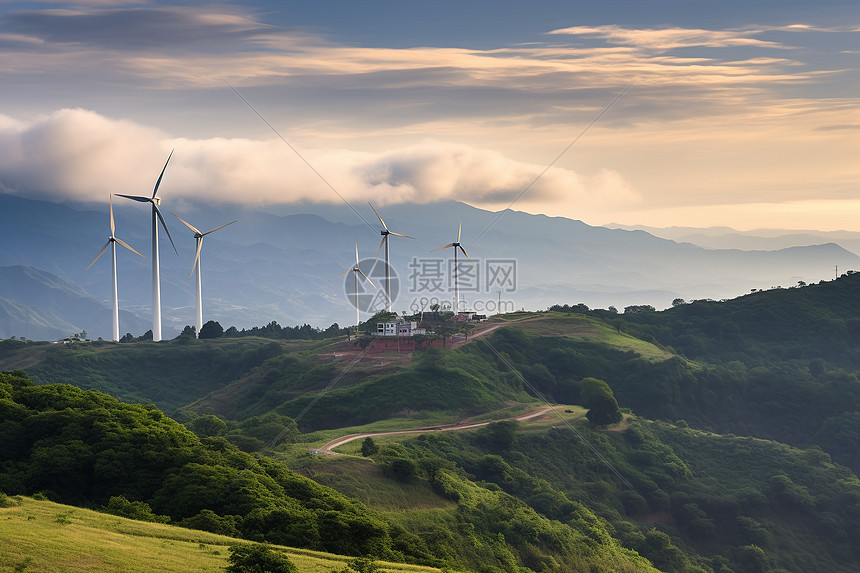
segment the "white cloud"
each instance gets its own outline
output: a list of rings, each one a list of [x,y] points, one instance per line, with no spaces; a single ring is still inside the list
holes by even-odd
[[[627,45],[655,51],[664,51],[684,47],[709,47],[713,48],[734,47],[784,48],[787,46],[774,42],[759,40],[753,37],[763,31],[758,29],[740,30],[714,30],[681,28],[641,29],[624,28],[616,25],[606,25],[602,26],[577,26],[553,30],[548,34],[563,35],[593,36],[602,38],[613,44]]]
[[[28,123],[0,116],[0,185],[6,192],[33,197],[101,201],[108,193],[148,194],[171,147],[176,149],[159,193],[164,199],[203,198],[220,202],[258,204],[304,202],[339,203],[338,194],[351,203],[372,200],[382,205],[403,202],[424,203],[452,199],[470,202],[509,204],[539,176],[545,167],[512,160],[497,152],[454,143],[428,140],[393,150],[374,153],[326,149],[300,150],[307,164],[279,139],[260,141],[245,139],[173,139],[163,132],[131,122],[108,119],[89,110],[65,109]],[[578,201],[591,204],[636,202],[636,195],[617,173],[606,171],[587,178],[567,169],[551,168],[527,192],[530,201]],[[333,190],[314,171],[323,176]]]

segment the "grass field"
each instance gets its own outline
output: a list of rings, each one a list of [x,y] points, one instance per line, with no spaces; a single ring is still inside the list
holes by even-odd
[[[582,315],[570,314],[558,312],[547,312],[543,313],[524,313],[515,320],[508,321],[529,335],[560,336],[602,343],[623,350],[631,350],[644,358],[654,361],[661,361],[672,357],[672,354],[650,343],[637,338],[609,326],[599,320]]]
[[[0,572],[93,573],[146,573],[161,572],[180,573],[225,571],[230,546],[240,541],[228,537],[167,525],[136,521],[102,513],[29,498],[15,497],[13,506],[0,509]],[[322,553],[274,547],[285,552],[302,573],[328,573],[334,570],[340,571],[351,558]],[[438,569],[402,564],[379,563],[386,572],[434,573]]]

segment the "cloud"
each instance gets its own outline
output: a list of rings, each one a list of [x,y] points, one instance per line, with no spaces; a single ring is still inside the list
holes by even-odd
[[[405,202],[424,203],[452,199],[483,204],[511,203],[530,185],[528,200],[546,202],[574,200],[584,204],[627,203],[638,200],[628,184],[616,173],[605,171],[587,178],[567,169],[552,168],[539,178],[544,166],[514,161],[497,152],[449,142],[428,140],[393,150],[374,153],[326,149],[301,150],[301,158],[279,139],[264,140],[214,138],[198,140],[172,138],[158,130],[128,121],[113,120],[83,109],[64,109],[29,123],[0,116],[0,188],[6,193],[57,200],[102,201],[109,193],[148,194],[171,147],[176,150],[158,194],[167,200],[192,199],[231,203],[260,204],[304,202],[337,203],[343,198],[352,203],[372,200],[382,205]]]
[[[168,50],[193,45],[198,48],[204,45],[212,49],[257,37],[272,28],[242,12],[224,7],[217,11],[182,7],[134,7],[119,9],[114,7],[105,9],[72,10],[58,9],[13,12],[0,17],[0,25],[6,33],[22,38],[31,38],[43,44],[65,45],[69,44],[122,51],[130,51],[143,49]]]
[[[577,26],[553,30],[548,34],[559,35],[594,36],[605,39],[610,43],[630,46],[660,52],[685,47],[702,47],[719,48],[732,47],[787,48],[783,45],[775,42],[759,40],[752,37],[762,32],[762,29],[736,30],[715,30],[676,28],[650,29],[637,29],[625,28],[615,25],[603,26]],[[799,25],[794,27],[800,29]]]
[[[785,69],[795,63],[784,59],[688,57],[670,56],[663,53],[677,47],[731,48],[736,47],[785,48],[780,44],[755,38],[766,28],[744,30],[662,29],[633,29],[616,26],[579,26],[549,31],[550,35],[570,35],[607,41],[608,45],[593,42],[589,45],[514,44],[493,49],[470,49],[435,46],[406,48],[348,46],[304,30],[268,25],[247,9],[226,6],[174,7],[148,7],[13,12],[0,17],[0,51],[15,52],[0,70],[25,75],[37,69],[47,73],[77,73],[81,78],[100,77],[110,71],[144,81],[154,88],[221,88],[223,78],[240,87],[280,84],[292,87],[321,86],[331,89],[402,91],[422,87],[431,93],[456,87],[474,89],[492,88],[526,94],[559,93],[635,83],[639,85],[681,85],[690,87],[713,84],[766,86],[775,83],[808,81],[810,76]]]

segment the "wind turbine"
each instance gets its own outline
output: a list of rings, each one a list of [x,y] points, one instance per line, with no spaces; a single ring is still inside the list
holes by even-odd
[[[117,342],[119,338],[118,296],[117,283],[116,248],[116,242],[129,250],[144,258],[144,256],[122,240],[115,237],[115,224],[112,206],[112,195],[109,199],[110,207],[110,227],[111,233],[107,241],[90,264],[85,270],[89,270],[102,255],[110,244],[111,248],[112,258],[113,286],[113,316],[112,331],[113,341]]]
[[[459,305],[460,301],[459,296],[458,271],[458,250],[462,251],[465,256],[471,261],[471,259],[463,247],[460,242],[462,226],[462,218],[461,216],[458,232],[457,241],[436,249],[431,250],[431,252],[438,251],[451,247],[454,251],[454,271],[455,293],[455,303],[454,308],[455,316],[459,311]]]
[[[339,278],[351,272],[354,274],[354,305],[356,309],[356,324],[357,328],[360,323],[358,296],[359,292],[358,285],[358,275],[361,274],[368,283],[375,288],[376,288],[374,284],[371,280],[359,267],[359,258],[357,244],[356,242],[355,249],[355,265],[343,273],[334,278]]]
[[[172,150],[155,185],[152,197],[117,194],[118,196],[145,203],[150,203],[152,207],[152,263],[153,323],[152,333],[154,342],[161,341],[161,309],[159,263],[158,242],[158,222],[160,221],[176,253],[176,248],[162,215],[158,207],[160,200],[156,195],[167,166],[173,154]]]
[[[197,294],[196,321],[197,333],[198,337],[203,325],[202,312],[202,281],[200,263],[200,255],[204,237],[237,221],[235,220],[205,232],[200,231],[192,225],[171,211],[173,215],[190,229],[194,234],[196,241],[196,253],[194,263],[192,267],[191,273],[194,274],[196,268],[197,280]]]
[[[385,223],[371,203],[369,204],[384,228],[380,232],[382,237],[377,255],[377,259],[384,245],[385,251],[385,292],[387,307],[387,312],[391,313],[391,300],[390,277],[389,248],[389,236],[392,235],[407,238],[414,239],[414,237],[389,231]]]

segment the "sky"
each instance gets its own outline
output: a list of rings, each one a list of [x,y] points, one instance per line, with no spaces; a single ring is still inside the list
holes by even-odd
[[[158,195],[169,200],[203,200],[259,206],[299,203],[425,203],[453,199],[491,210],[512,209],[578,219],[593,225],[712,226],[860,231],[860,4],[855,0],[782,0],[703,2],[683,0],[412,2],[147,2],[96,0],[81,2],[0,2],[0,192],[56,201],[104,201],[109,193],[148,194],[171,149],[176,149]]]

